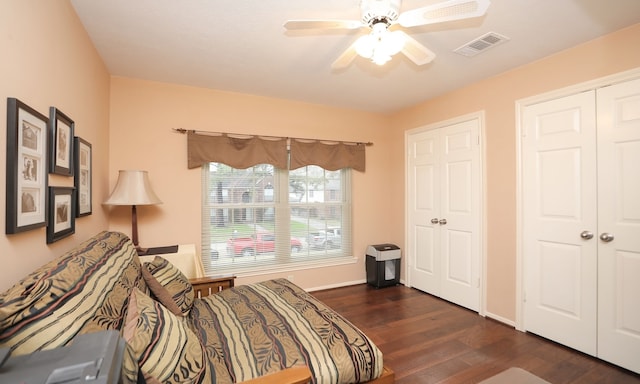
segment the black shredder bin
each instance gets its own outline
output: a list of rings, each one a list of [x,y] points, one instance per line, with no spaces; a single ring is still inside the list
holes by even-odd
[[[400,277],[400,267],[401,251],[399,247],[393,244],[386,244],[370,245],[367,247],[366,260],[366,265],[367,283],[377,288],[393,286],[399,283]]]

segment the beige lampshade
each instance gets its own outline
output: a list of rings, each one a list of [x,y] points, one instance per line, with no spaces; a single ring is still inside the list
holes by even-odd
[[[135,170],[120,170],[116,185],[109,198],[104,204],[109,205],[146,205],[161,204],[162,202],[155,193],[151,187],[147,171]]]

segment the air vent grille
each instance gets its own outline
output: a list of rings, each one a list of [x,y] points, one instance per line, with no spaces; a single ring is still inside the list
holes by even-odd
[[[464,56],[471,57],[483,52],[489,48],[496,46],[510,40],[507,37],[494,32],[489,32],[461,46],[453,51]]]

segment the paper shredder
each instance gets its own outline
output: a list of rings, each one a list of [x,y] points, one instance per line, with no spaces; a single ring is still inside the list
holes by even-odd
[[[393,286],[399,283],[400,277],[400,270],[401,250],[397,245],[386,243],[384,244],[368,245],[366,255],[366,265],[367,283],[377,288]]]

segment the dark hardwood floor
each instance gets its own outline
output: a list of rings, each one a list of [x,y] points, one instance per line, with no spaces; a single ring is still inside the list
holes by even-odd
[[[348,287],[312,292],[313,295],[340,313],[366,333],[383,352],[385,364],[395,371],[397,384],[439,383],[476,383],[511,367],[520,367],[554,384],[569,383],[640,383],[640,376],[631,372],[534,335],[517,331],[512,327],[496,321],[482,317],[475,313],[414,289],[399,286],[376,289],[364,284]]]

